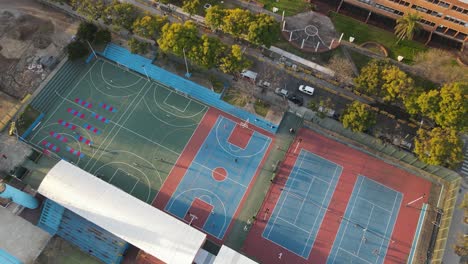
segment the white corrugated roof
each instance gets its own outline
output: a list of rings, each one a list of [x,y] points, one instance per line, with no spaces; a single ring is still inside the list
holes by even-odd
[[[206,239],[206,235],[150,205],[145,203],[79,168],[67,162],[62,160],[51,169],[43,180],[38,190],[44,196],[58,203],[73,212],[90,221],[159,259],[167,263],[185,263],[190,264]]]
[[[254,261],[239,253],[228,247],[223,245],[217,255],[213,264],[256,264],[258,263]]]

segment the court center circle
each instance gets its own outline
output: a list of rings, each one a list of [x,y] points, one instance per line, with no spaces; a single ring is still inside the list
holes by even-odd
[[[312,25],[309,25],[305,27],[304,32],[307,34],[305,35],[312,36],[317,36],[318,34],[318,29],[317,27]]]
[[[214,180],[219,181],[224,181],[227,177],[227,172],[224,168],[220,167],[216,167],[212,172],[212,176]]]

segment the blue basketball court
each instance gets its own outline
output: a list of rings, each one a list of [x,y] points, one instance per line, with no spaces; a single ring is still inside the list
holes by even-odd
[[[331,252],[326,264],[339,263],[383,263],[389,244],[392,243],[391,237],[402,199],[402,194],[381,184],[363,176],[358,177],[348,204]]]
[[[259,167],[262,160],[271,143],[271,138],[247,127],[242,129],[249,129],[251,133],[244,146],[239,146],[229,142],[233,132],[239,128],[239,124],[234,121],[220,115],[203,143],[180,183],[167,204],[165,210],[182,219],[186,218],[193,203],[200,200],[209,205],[210,211],[201,229],[217,238],[222,239],[237,209]]]
[[[342,171],[342,167],[328,160],[302,149],[289,176],[285,186],[271,216],[262,236],[276,244],[308,260],[308,258],[316,237],[318,231],[320,227]]]

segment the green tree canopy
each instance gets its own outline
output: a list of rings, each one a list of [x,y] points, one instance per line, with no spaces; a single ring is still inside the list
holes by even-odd
[[[201,4],[199,0],[185,0],[183,3],[182,10],[187,13],[191,15],[193,15],[197,13],[200,9],[201,8]]]
[[[104,14],[105,6],[104,0],[71,0],[70,5],[79,13],[83,15],[92,20],[96,20],[100,18]]]
[[[468,83],[457,82],[455,83],[446,84],[439,90],[431,90],[421,94],[417,100],[417,102],[422,114],[434,120],[439,126],[446,128],[450,127],[459,130],[465,131],[468,126],[468,117],[467,113],[468,109],[468,102],[467,98],[468,90]]]
[[[213,30],[217,29],[221,29],[221,28],[223,24],[223,18],[225,17],[226,13],[225,9],[222,8],[216,5],[211,7],[206,10],[205,21],[208,26]]]
[[[452,129],[444,129],[436,126],[432,131],[428,132],[422,129],[418,130],[418,134],[415,143],[415,147],[414,151],[420,160],[431,165],[440,165],[452,167],[461,162],[463,158],[462,149],[462,142],[458,136],[456,131]]]
[[[243,70],[249,67],[249,66],[253,63],[243,56],[241,47],[238,45],[232,45],[230,52],[230,53],[221,59],[220,69],[224,72],[227,73],[239,73]]]
[[[362,132],[368,129],[373,126],[376,122],[376,118],[375,113],[370,110],[368,106],[357,101],[355,101],[347,107],[342,116],[341,120],[345,128],[349,128],[355,132]]]
[[[96,44],[105,44],[111,41],[111,33],[110,31],[106,29],[101,29],[103,30],[99,30],[96,34],[95,41]]]
[[[396,66],[392,65],[391,66],[385,67],[382,71],[382,76],[383,82],[382,86],[384,97],[382,98],[386,101],[393,101],[398,98],[402,99],[409,95],[414,88],[414,80]]]
[[[226,15],[224,16],[223,21],[221,28],[223,31],[232,35],[235,37],[239,37],[242,35],[246,35],[248,31],[250,23],[252,22],[253,18],[252,14],[247,10],[237,8],[235,9],[230,9],[226,11]]]
[[[217,66],[223,54],[227,47],[217,38],[209,37],[206,35],[201,36],[201,45],[192,47],[191,51],[188,56],[192,61],[201,66],[207,68],[212,68]]]
[[[161,36],[157,41],[161,50],[164,52],[171,52],[178,56],[183,56],[183,48],[187,52],[192,50],[192,48],[201,45],[201,40],[198,36],[198,30],[195,24],[190,21],[188,21],[183,24],[175,23],[171,24],[167,24],[163,26]]]
[[[67,45],[66,49],[70,60],[75,60],[83,57],[87,55],[89,51],[88,48],[87,44],[86,44],[79,40],[71,42]]]
[[[91,42],[95,39],[96,33],[98,29],[97,26],[92,23],[86,22],[82,22],[79,26],[76,34],[78,38],[84,41],[88,41]]]
[[[247,35],[247,40],[255,44],[260,45],[264,45],[269,48],[278,38],[279,26],[275,19],[271,16],[266,14],[258,14],[255,18],[250,24]]]
[[[131,53],[138,54],[144,54],[147,52],[149,45],[147,42],[140,41],[135,38],[130,38],[127,43],[130,49]]]
[[[114,25],[130,30],[132,29],[132,26],[138,15],[138,11],[135,6],[129,3],[122,3],[116,0],[105,9],[106,18],[107,20],[107,16],[110,16],[110,19]]]
[[[169,22],[167,16],[155,16],[148,14],[143,16],[138,18],[134,22],[132,27],[134,33],[142,37],[154,40],[156,40],[160,34],[163,26]]]
[[[356,89],[360,92],[369,95],[381,95],[381,86],[383,85],[382,70],[388,67],[388,63],[380,60],[371,60],[366,66],[362,68],[359,76],[354,79]]]
[[[415,32],[419,30],[420,26],[418,22],[421,17],[416,13],[412,13],[410,12],[403,15],[403,16],[398,19],[395,28],[395,32],[400,42],[400,40],[407,39],[411,40],[413,37]]]

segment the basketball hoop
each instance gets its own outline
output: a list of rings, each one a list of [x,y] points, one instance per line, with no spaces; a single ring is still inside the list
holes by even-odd
[[[240,122],[239,125],[240,127],[245,128],[250,128],[248,126],[249,120],[248,119],[244,122]]]

